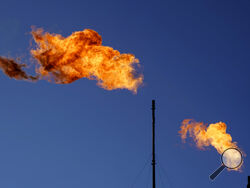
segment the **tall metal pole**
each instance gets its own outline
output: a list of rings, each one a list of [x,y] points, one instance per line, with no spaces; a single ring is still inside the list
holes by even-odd
[[[156,188],[155,170],[156,161],[155,160],[155,100],[152,100],[152,188]]]
[[[247,188],[250,188],[250,176],[248,176],[248,183]]]

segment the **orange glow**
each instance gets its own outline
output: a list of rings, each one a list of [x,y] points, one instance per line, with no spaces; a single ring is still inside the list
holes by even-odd
[[[138,88],[143,83],[143,75],[136,73],[135,65],[139,66],[139,60],[135,58],[135,56],[131,54],[122,54],[118,51],[108,46],[102,46],[102,39],[100,35],[93,30],[87,29],[75,32],[71,35],[65,38],[58,34],[52,34],[45,32],[41,29],[34,29],[31,33],[37,45],[36,49],[31,50],[32,56],[38,61],[39,65],[36,71],[39,74],[50,81],[54,80],[56,83],[67,84],[72,82],[81,78],[95,79],[98,83],[97,84],[101,87],[108,90],[119,89],[127,89],[136,93]]]
[[[232,139],[231,135],[227,133],[226,132],[227,127],[225,123],[221,122],[210,124],[208,127],[201,122],[197,122],[191,119],[185,119],[182,123],[179,133],[183,141],[185,142],[188,132],[190,137],[192,137],[196,144],[199,149],[204,149],[204,147],[212,146],[217,150],[219,154],[222,154],[226,149],[231,148],[235,148],[239,149],[236,142],[233,142]],[[226,156],[233,162],[233,161],[237,158],[232,155],[234,154]],[[235,169],[233,170],[239,170],[239,168]]]

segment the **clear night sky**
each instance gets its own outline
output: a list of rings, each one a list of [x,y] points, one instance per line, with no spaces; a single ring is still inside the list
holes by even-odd
[[[183,144],[178,134],[180,124],[183,119],[190,118],[208,123],[223,121],[227,123],[229,132],[246,154],[250,155],[250,126],[249,122],[250,112],[250,0],[244,0],[189,0],[156,0],[152,1],[138,0],[45,0],[41,1],[13,0],[2,0],[0,4],[0,55],[16,57],[21,56],[28,62],[31,37],[29,33],[31,26],[42,27],[47,31],[67,36],[75,31],[89,28],[97,31],[103,38],[103,44],[117,49],[123,53],[133,53],[140,60],[145,78],[144,86],[139,88],[137,96],[126,90],[107,91],[96,86],[96,81],[82,79],[68,85],[58,85],[39,80],[36,84],[10,79],[0,71],[0,187],[9,188],[130,188],[141,168],[150,157],[151,149],[151,100],[156,98],[157,154],[161,168],[165,169],[167,175],[157,166],[157,186],[163,188],[159,172],[166,187],[179,188],[185,186],[189,188],[208,187],[219,188],[223,187],[232,188],[246,187],[247,175],[250,175],[249,158],[245,157],[243,173],[225,171],[212,183],[208,177],[220,164],[220,155],[212,148],[202,152],[193,145]],[[134,187],[151,187],[150,161]]]

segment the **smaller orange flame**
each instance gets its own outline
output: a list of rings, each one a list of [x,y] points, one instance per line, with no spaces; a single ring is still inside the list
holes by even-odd
[[[236,142],[232,142],[232,138],[230,134],[226,133],[226,131],[227,127],[225,123],[221,122],[211,124],[207,127],[204,123],[200,122],[197,122],[191,119],[184,119],[182,123],[180,132],[179,133],[183,141],[185,142],[188,132],[190,137],[192,137],[196,144],[199,149],[204,149],[204,147],[212,146],[217,150],[219,154],[222,154],[226,149],[231,148],[235,148],[239,149]],[[235,158],[236,160],[236,158],[233,154],[229,156],[226,156],[230,159],[228,160],[234,161]],[[235,169],[233,170],[239,170],[239,168]]]

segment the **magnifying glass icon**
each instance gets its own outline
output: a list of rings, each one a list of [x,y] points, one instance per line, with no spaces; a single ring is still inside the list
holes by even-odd
[[[221,157],[221,161],[222,163],[220,167],[210,175],[210,179],[213,180],[226,168],[231,169],[236,169],[242,165],[243,159],[242,154],[240,150],[236,148],[228,148],[222,153]]]

